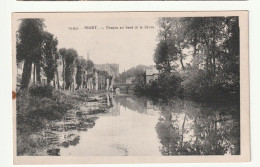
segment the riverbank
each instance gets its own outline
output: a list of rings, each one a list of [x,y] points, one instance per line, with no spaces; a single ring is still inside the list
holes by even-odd
[[[240,136],[239,107],[223,104],[219,106],[213,105],[202,105],[193,101],[178,99],[168,99],[167,102],[162,99],[155,101],[150,100],[144,97],[139,97],[132,95],[114,95],[111,93],[104,94],[104,96],[92,96],[92,100],[84,102],[77,107],[79,108],[68,110],[62,119],[49,121],[44,122],[45,127],[37,131],[32,131],[28,136],[22,135],[22,143],[18,143],[19,149],[26,148],[26,152],[22,152],[18,155],[57,156],[84,156],[99,155],[108,156],[115,155],[119,156],[124,155],[188,155],[221,155],[228,154],[237,155],[240,151],[240,145],[239,140]]]
[[[167,86],[162,86],[162,82],[155,81],[150,84],[139,86],[141,85],[136,85],[134,92],[135,95],[148,98],[155,101],[159,99],[163,99],[166,103],[169,99],[176,99],[189,100],[193,101],[197,103],[213,105],[221,104],[226,103],[235,103],[239,105],[240,101],[240,95],[238,91],[232,91],[218,87],[205,87],[203,88],[199,87],[195,89],[191,90],[195,92],[192,92],[182,85],[181,84],[169,87]]]
[[[49,141],[43,141],[42,137],[33,137],[30,135],[40,133],[42,129],[46,129],[46,127],[52,122],[56,122],[62,120],[66,115],[66,119],[74,119],[81,116],[84,123],[78,124],[70,124],[69,128],[75,128],[79,130],[83,130],[88,128],[93,127],[95,119],[95,114],[103,113],[107,111],[108,107],[105,105],[107,100],[106,91],[96,91],[78,90],[74,91],[60,90],[54,90],[52,87],[35,85],[28,89],[23,90],[19,90],[17,94],[16,106],[17,110],[16,118],[17,126],[17,155],[34,155],[36,150],[38,150],[46,145],[49,145]],[[60,128],[56,126],[57,130]]]

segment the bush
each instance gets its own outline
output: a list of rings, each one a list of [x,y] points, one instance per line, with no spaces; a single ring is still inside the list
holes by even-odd
[[[66,113],[69,110],[76,106],[79,102],[75,98],[75,97],[65,92],[55,90],[50,86],[39,85],[34,84],[33,86],[28,89],[22,89],[17,92],[16,105],[17,142],[17,155],[26,155],[24,154],[33,155],[38,148],[42,148],[42,145],[47,144],[43,142],[50,142],[45,140],[38,142],[28,137],[33,133],[38,132],[46,126],[46,122],[53,120],[58,120],[62,118]]]
[[[204,92],[208,90],[207,86],[209,85],[208,81],[207,77],[208,78],[207,74],[205,71],[196,69],[192,69],[190,70],[185,72],[184,75],[184,80],[182,83],[182,87],[183,85],[185,97],[199,99],[203,97],[203,93],[204,94],[206,93]]]
[[[36,130],[42,126],[42,120],[53,120],[60,119],[66,112],[74,107],[74,99],[70,96],[63,93],[63,92],[52,90],[52,87],[46,86],[37,86],[33,85],[35,86],[29,88],[29,90],[20,90],[17,94],[16,106],[17,110],[17,130],[21,132],[28,131],[32,131]],[[49,93],[42,92],[43,95],[38,93],[45,89]],[[41,91],[35,91],[39,89]]]
[[[28,116],[29,119],[39,119],[54,120],[62,118],[62,117],[69,107],[68,104],[61,102],[52,100],[48,98],[43,97],[45,98],[36,98],[31,105],[32,110],[29,111]]]
[[[182,78],[179,73],[167,73],[165,74],[161,74],[158,80],[158,81],[160,88],[160,93],[171,97],[175,96],[179,96],[182,89],[182,87],[181,83],[183,79]]]
[[[184,89],[184,94],[185,98],[188,98],[197,101],[197,100],[210,102],[211,101],[216,103],[216,101],[224,101],[227,99],[239,99],[239,95],[236,90],[233,94],[230,93],[232,89],[224,84],[226,81],[222,79],[222,80],[216,77],[210,76],[206,71],[197,69],[190,69],[189,71],[187,70],[184,74],[184,78],[182,84],[182,85]]]
[[[33,84],[29,89],[30,94],[32,95],[30,96],[43,98],[45,97],[48,98],[51,98],[53,93],[54,89],[51,85],[44,85],[40,84],[36,83],[38,84]]]
[[[78,96],[84,98],[88,98],[87,90],[85,89],[79,89],[78,91],[77,89],[74,93]]]
[[[167,97],[182,96],[183,92],[183,89],[181,84],[182,80],[182,79],[179,74],[180,73],[168,73],[166,74],[162,74],[160,75],[158,80],[154,81],[151,83],[144,85],[137,85],[135,88],[135,93],[138,94],[153,97]]]

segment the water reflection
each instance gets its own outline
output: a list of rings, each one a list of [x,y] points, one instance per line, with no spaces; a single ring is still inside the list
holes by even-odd
[[[161,105],[162,102],[160,102],[156,105],[159,105],[161,110],[161,115],[159,121],[156,126],[156,129],[162,146],[160,149],[163,155],[219,155],[230,154],[234,155],[240,154],[240,136],[239,113],[239,107],[235,106],[216,106],[212,107],[199,105],[193,102],[189,101],[183,101],[176,99],[165,105]]]
[[[144,156],[177,155],[209,155],[240,154],[240,141],[239,106],[230,104],[212,105],[202,105],[186,100],[174,99],[166,101],[161,99],[151,100],[144,98],[129,96],[107,94],[104,96],[98,96],[80,106],[78,110],[69,111],[63,119],[59,121],[46,122],[44,129],[39,131],[33,132],[22,141],[32,143],[26,146],[29,151],[23,155],[39,155],[62,156],[70,155],[77,156],[114,156]]]
[[[239,105],[230,103],[226,104],[202,105],[191,101],[178,99],[170,100],[157,99],[152,101],[144,98],[133,97],[127,97],[123,98],[117,98],[117,101],[123,106],[139,113],[150,115],[154,115],[159,114],[160,116],[156,125],[156,131],[161,144],[160,149],[162,155],[236,155],[240,154],[240,122]]]
[[[130,97],[115,97],[115,103],[119,103],[122,106],[129,109],[130,110],[135,111],[142,114],[151,115],[158,115],[160,111],[158,106],[152,104],[154,103],[146,98],[136,97],[128,96]]]

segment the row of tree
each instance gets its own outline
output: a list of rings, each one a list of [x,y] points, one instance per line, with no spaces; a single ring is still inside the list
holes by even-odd
[[[17,32],[16,55],[17,64],[23,62],[23,69],[21,83],[20,88],[23,89],[28,88],[31,79],[32,69],[33,71],[33,82],[41,83],[42,69],[47,79],[47,84],[50,84],[52,80],[54,85],[57,84],[57,87],[60,88],[59,77],[57,60],[61,58],[62,60],[63,68],[62,77],[64,82],[62,88],[69,89],[74,81],[74,74],[76,71],[76,81],[78,88],[82,85],[85,72],[94,68],[94,63],[90,60],[86,60],[79,57],[77,51],[71,48],[69,49],[64,48],[60,49],[57,48],[58,44],[58,39],[52,34],[44,30],[45,26],[43,19],[22,19]],[[55,84],[55,79],[58,82]],[[54,78],[56,75],[57,79]]]
[[[158,70],[160,70],[161,74],[158,84],[164,84],[163,87],[167,89],[170,85],[167,86],[165,80],[170,80],[169,77],[175,80],[180,80],[178,89],[170,91],[173,94],[178,94],[178,90],[188,96],[203,96],[205,92],[210,93],[221,93],[225,92],[239,94],[239,64],[240,51],[239,32],[239,21],[238,17],[188,17],[184,18],[159,18],[157,22],[160,28],[158,36],[159,42],[157,45],[154,56],[154,61]]]

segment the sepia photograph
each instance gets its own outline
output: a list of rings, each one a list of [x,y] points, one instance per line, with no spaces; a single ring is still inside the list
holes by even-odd
[[[79,163],[160,163],[185,162],[239,162],[250,161],[249,116],[248,32],[248,11],[227,11],[225,12],[125,12],[69,13],[12,13],[13,101],[14,163],[18,164]]]

